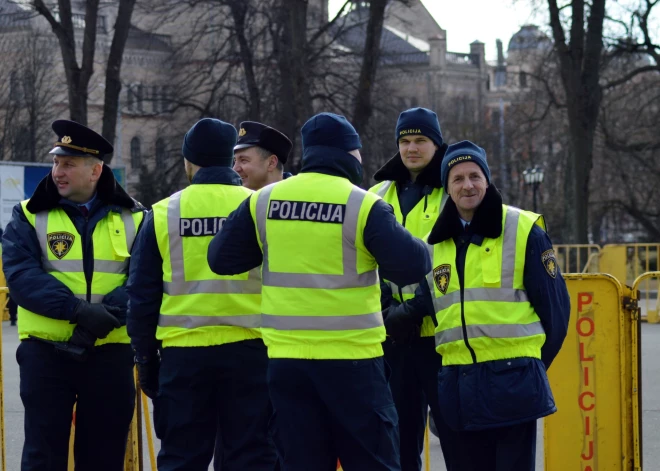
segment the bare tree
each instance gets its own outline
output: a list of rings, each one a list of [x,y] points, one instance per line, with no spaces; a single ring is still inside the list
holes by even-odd
[[[74,121],[87,125],[88,121],[88,109],[89,87],[94,71],[100,4],[100,0],[84,0],[84,13],[74,13],[71,0],[58,0],[56,5],[48,5],[42,0],[31,0],[31,4],[37,13],[47,20],[59,43],[67,82],[70,118]],[[123,54],[127,39],[132,13],[136,0],[116,0],[118,4],[118,11],[107,64],[105,69],[106,81],[102,133],[110,142],[114,142],[121,85],[120,77]],[[74,24],[83,26],[83,39],[80,63],[78,60],[75,28]]]

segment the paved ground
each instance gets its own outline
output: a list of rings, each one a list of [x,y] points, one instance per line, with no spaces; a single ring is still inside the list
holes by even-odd
[[[660,370],[657,365],[660,360],[660,325],[643,324],[642,331],[643,381],[643,450],[644,462],[648,465],[646,469],[650,469],[650,463],[660,463]],[[8,471],[20,470],[20,457],[23,439],[23,410],[19,395],[18,368],[15,359],[15,352],[18,342],[15,327],[10,327],[6,321],[2,326],[4,389],[6,440],[6,459]],[[435,437],[431,437],[431,471],[445,471],[439,442]],[[542,447],[542,424],[539,422],[539,447],[537,455],[537,470],[543,470]],[[145,469],[150,469],[145,444]]]

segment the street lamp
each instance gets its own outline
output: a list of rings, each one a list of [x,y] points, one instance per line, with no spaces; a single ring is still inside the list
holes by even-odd
[[[523,176],[525,184],[532,186],[533,196],[533,211],[537,213],[537,192],[539,185],[543,182],[544,174],[543,168],[537,165],[532,168],[527,169],[523,172]]]

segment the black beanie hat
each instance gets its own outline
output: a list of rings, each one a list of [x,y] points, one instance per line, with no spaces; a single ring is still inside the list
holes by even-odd
[[[336,148],[348,152],[362,148],[359,136],[352,124],[343,116],[331,113],[324,112],[316,115],[309,119],[302,127],[301,132],[303,151],[309,147],[318,146],[324,146]]]
[[[398,146],[398,140],[402,137],[408,135],[422,135],[431,139],[437,146],[441,147],[444,142],[442,136],[439,122],[436,113],[428,109],[419,107],[404,111],[399,116],[396,127],[395,138]]]
[[[448,146],[441,165],[441,178],[444,189],[447,191],[448,180],[450,169],[454,166],[458,164],[471,161],[477,164],[482,170],[486,178],[488,184],[490,185],[491,173],[487,163],[487,157],[484,149],[469,141],[462,141]]]
[[[227,123],[217,119],[209,118],[204,118],[191,127],[184,137],[182,148],[182,153],[185,158],[192,163],[201,167],[211,167],[215,166],[226,167],[231,167],[233,163],[234,147],[237,141],[237,132],[233,125]]]

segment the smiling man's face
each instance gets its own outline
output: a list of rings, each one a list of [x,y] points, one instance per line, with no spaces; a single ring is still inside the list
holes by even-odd
[[[450,169],[448,180],[448,186],[447,190],[451,198],[456,205],[460,216],[464,221],[471,221],[474,213],[484,198],[488,185],[487,180],[481,168],[474,162],[467,161],[456,165]]]

